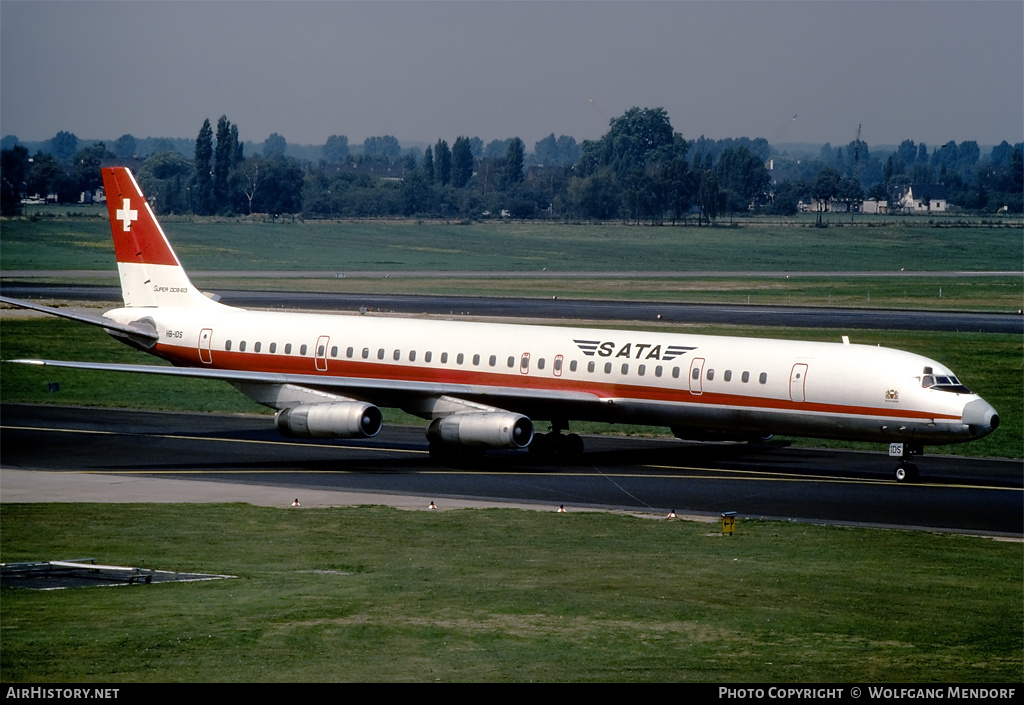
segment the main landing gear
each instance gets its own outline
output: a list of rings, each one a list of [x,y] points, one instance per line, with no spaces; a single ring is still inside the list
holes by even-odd
[[[897,482],[912,482],[917,481],[919,474],[918,467],[909,460],[914,456],[923,454],[923,445],[918,443],[891,443],[889,447],[889,453],[890,457],[899,457],[899,463],[895,469],[894,475]]]
[[[536,434],[528,447],[531,454],[540,457],[549,457],[558,456],[564,459],[575,459],[582,456],[584,449],[583,439],[577,434],[562,435],[561,431],[567,428],[567,424],[552,423],[552,432],[544,434]]]

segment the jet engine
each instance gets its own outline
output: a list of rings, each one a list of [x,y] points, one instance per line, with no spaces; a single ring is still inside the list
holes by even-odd
[[[427,430],[427,437],[431,444],[439,443],[443,445],[490,448],[522,448],[528,446],[533,437],[533,425],[530,419],[525,416],[509,412],[496,411],[494,412],[462,413],[453,414],[433,420]]]
[[[305,403],[278,411],[275,420],[278,430],[286,436],[298,437],[331,438],[373,437],[380,431],[383,419],[380,409],[369,403],[354,401],[345,402]]]

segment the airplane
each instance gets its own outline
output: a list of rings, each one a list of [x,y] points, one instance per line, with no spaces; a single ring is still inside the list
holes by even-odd
[[[0,301],[105,328],[117,340],[173,363],[168,366],[21,359],[12,362],[73,368],[225,380],[256,402],[276,410],[275,427],[286,436],[312,438],[370,438],[382,427],[381,407],[399,408],[430,421],[425,433],[432,453],[444,457],[469,449],[526,448],[535,453],[574,457],[584,452],[581,436],[565,433],[573,420],[668,426],[678,439],[755,441],[780,435],[889,443],[889,455],[897,458],[896,481],[916,480],[919,471],[912,461],[926,446],[970,441],[988,435],[1000,425],[997,411],[939,362],[901,350],[840,342],[832,343],[567,327],[245,310],[225,305],[198,290],[187,275],[129,168],[111,167],[102,173],[124,305],[101,316],[65,311],[2,296]],[[534,433],[535,420],[551,422],[551,433]]]

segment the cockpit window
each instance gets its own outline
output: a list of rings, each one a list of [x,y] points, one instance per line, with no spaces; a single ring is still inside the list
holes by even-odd
[[[971,390],[965,386],[953,375],[934,375],[926,374],[921,377],[922,388],[930,388],[935,390],[961,394],[972,394]]]

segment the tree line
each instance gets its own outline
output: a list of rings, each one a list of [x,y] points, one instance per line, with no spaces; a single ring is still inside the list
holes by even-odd
[[[135,156],[139,141],[125,134],[108,148],[102,141],[80,147],[74,134],[61,132],[33,156],[15,138],[5,137],[2,154],[3,213],[16,214],[25,195],[54,195],[61,202],[77,202],[80,194],[100,187],[99,166],[118,162],[132,165],[156,212],[199,215],[298,214],[308,218],[353,217],[427,217],[468,219],[492,217],[622,220],[629,222],[710,224],[726,213],[793,214],[801,201],[837,201],[855,204],[866,198],[891,200],[910,184],[943,184],[951,203],[969,212],[1022,211],[1022,145],[1002,143],[983,156],[977,142],[947,143],[934,148],[905,139],[894,151],[876,154],[858,138],[843,146],[823,145],[817,155],[793,155],[775,150],[764,138],[686,139],[673,128],[663,108],[634,108],[611,120],[604,136],[577,144],[573,137],[551,135],[534,143],[532,153],[518,136],[485,144],[477,137],[457,136],[450,145],[444,138],[425,148],[403,149],[394,135],[373,136],[353,148],[345,135],[331,135],[315,157],[298,158],[283,136],[272,133],[259,150],[239,142],[239,128],[223,115],[214,126],[206,119],[188,153],[169,141],[142,161]]]

